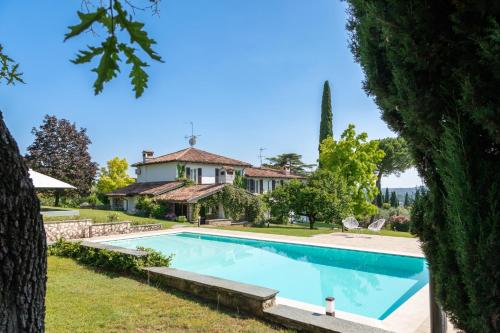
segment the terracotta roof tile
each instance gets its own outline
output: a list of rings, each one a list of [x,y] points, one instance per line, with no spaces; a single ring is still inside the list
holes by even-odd
[[[167,182],[166,180],[162,182],[152,182],[134,183],[122,188],[118,189],[107,194],[109,196],[118,196],[141,195],[158,195],[172,190],[180,187],[184,184],[182,182],[174,181]]]
[[[255,167],[251,167],[249,168],[245,168],[245,177],[264,178],[275,178],[298,179],[304,179],[305,177],[300,175],[289,173],[285,173],[285,170],[280,170],[262,167],[259,168]]]
[[[162,163],[178,161],[183,162],[214,164],[236,166],[250,166],[250,164],[245,162],[218,155],[211,153],[192,147],[175,152],[146,160],[146,162],[141,162],[133,164],[132,166],[138,166],[142,165]]]
[[[154,199],[161,201],[176,202],[195,202],[200,199],[208,196],[221,190],[227,184],[203,184],[201,185],[197,185],[185,186],[171,191],[158,196]]]

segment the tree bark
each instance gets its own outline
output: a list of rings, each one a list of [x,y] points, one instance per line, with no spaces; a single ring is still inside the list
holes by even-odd
[[[0,241],[0,332],[44,332],[46,276],[47,265],[46,256],[46,238],[38,200],[26,166],[15,141],[10,134],[4,122],[0,111]]]
[[[315,218],[313,216],[309,216],[309,222],[311,231],[312,230],[315,222]]]
[[[55,200],[54,205],[55,207],[59,207],[60,201],[60,197],[61,193],[60,190],[55,190],[54,195],[55,193]]]

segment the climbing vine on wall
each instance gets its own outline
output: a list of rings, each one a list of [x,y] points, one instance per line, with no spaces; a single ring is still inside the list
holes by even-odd
[[[217,207],[218,203],[222,203],[226,217],[236,221],[241,220],[244,218],[253,223],[257,222],[263,218],[264,208],[263,204],[259,197],[256,196],[241,188],[231,185],[226,185],[221,191],[199,201],[200,204],[207,208],[210,207]]]

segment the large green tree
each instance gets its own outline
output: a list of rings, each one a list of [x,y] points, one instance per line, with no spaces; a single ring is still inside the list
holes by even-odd
[[[324,81],[323,92],[321,106],[321,114],[320,129],[318,149],[320,153],[321,144],[325,139],[329,137],[333,137],[333,131],[332,124],[333,118],[332,114],[331,93],[329,83],[328,81]]]
[[[367,133],[356,134],[354,125],[351,124],[342,134],[338,141],[330,137],[324,140],[321,146],[320,162],[325,170],[329,170],[344,180],[352,197],[353,210],[354,214],[358,215],[375,214],[377,210],[376,206],[371,203],[379,191],[376,186],[376,173],[377,165],[384,156],[384,152],[378,148],[378,142],[374,141],[367,141]]]
[[[333,222],[338,223],[352,212],[351,199],[344,179],[333,173],[325,170],[320,169],[311,174],[305,182],[296,180],[288,182],[269,193],[264,197],[270,208],[273,217],[285,221],[292,212],[297,215],[308,216],[310,228],[313,229],[316,221],[321,220],[331,224]]]
[[[46,239],[38,201],[24,161],[20,154],[15,141],[10,134],[0,111],[0,176],[2,183],[0,187],[0,205],[7,209],[0,209],[0,266],[3,270],[0,274],[0,331],[9,333],[28,332],[43,332],[45,328],[44,324],[45,314],[46,258]],[[95,93],[101,93],[104,83],[114,78],[119,70],[119,53],[122,52],[131,66],[130,76],[135,93],[138,98],[147,86],[148,75],[144,70],[147,64],[136,51],[133,45],[137,45],[154,60],[161,60],[151,47],[154,42],[143,29],[144,24],[133,20],[125,11],[121,5],[121,0],[110,0],[105,6],[103,1],[96,1],[97,7],[91,7],[92,0],[84,1],[90,10],[86,13],[78,13],[82,22],[72,27],[66,38],[71,38],[92,29],[94,25],[99,23],[106,29],[98,36],[107,36],[105,41],[100,45],[81,52],[74,62],[84,63],[100,56],[99,62],[94,71],[98,75],[94,85]],[[23,81],[18,65],[0,48],[0,83],[12,84]],[[144,0],[145,6],[140,8],[134,0],[123,1],[134,9],[151,9],[155,11],[160,0]],[[130,36],[130,42],[118,42],[116,29],[125,31],[121,36]]]
[[[500,1],[404,1],[382,0],[348,0],[350,10],[349,29],[352,33],[351,47],[356,59],[361,65],[365,74],[364,86],[382,111],[382,117],[394,131],[406,139],[418,170],[429,190],[423,197],[423,207],[414,217],[415,229],[422,242],[431,273],[431,288],[457,327],[468,332],[500,332],[500,261],[496,254],[500,252],[500,96]]]
[[[121,159],[119,157],[115,157],[107,162],[107,168],[105,167],[101,168],[99,178],[96,185],[100,201],[107,202],[107,198],[106,194],[117,189],[124,187],[130,184],[135,182],[134,178],[130,177],[127,173],[128,169],[128,163],[125,158]]]
[[[398,176],[412,166],[412,160],[408,146],[404,138],[400,137],[395,138],[389,137],[379,140],[378,139],[380,149],[384,151],[385,155],[377,165],[377,186],[381,194],[381,181],[383,176],[394,174]]]
[[[37,128],[32,128],[32,133],[35,137],[34,141],[27,149],[27,153],[25,158],[29,167],[42,173],[63,181],[67,182],[76,187],[78,192],[82,195],[88,195],[97,172],[97,163],[91,161],[91,157],[88,151],[88,147],[91,142],[84,128],[78,129],[75,124],[65,119],[58,119],[57,117],[46,115],[42,124]],[[55,205],[58,206],[59,202],[59,192],[56,192],[56,200]]]
[[[266,158],[268,163],[263,164],[264,167],[268,167],[276,169],[281,169],[288,168],[291,172],[296,174],[303,175],[307,174],[315,165],[313,164],[307,164],[302,161],[302,155],[295,153],[284,153],[274,157]]]

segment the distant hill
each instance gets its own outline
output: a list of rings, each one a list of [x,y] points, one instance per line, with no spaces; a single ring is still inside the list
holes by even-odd
[[[415,193],[418,187],[414,187],[410,188],[389,188],[389,193],[395,191],[398,199],[402,204],[404,201],[405,195],[407,192],[411,199],[413,199],[415,195]],[[385,188],[382,188],[382,193],[385,194]],[[424,187],[419,187],[422,188]]]

